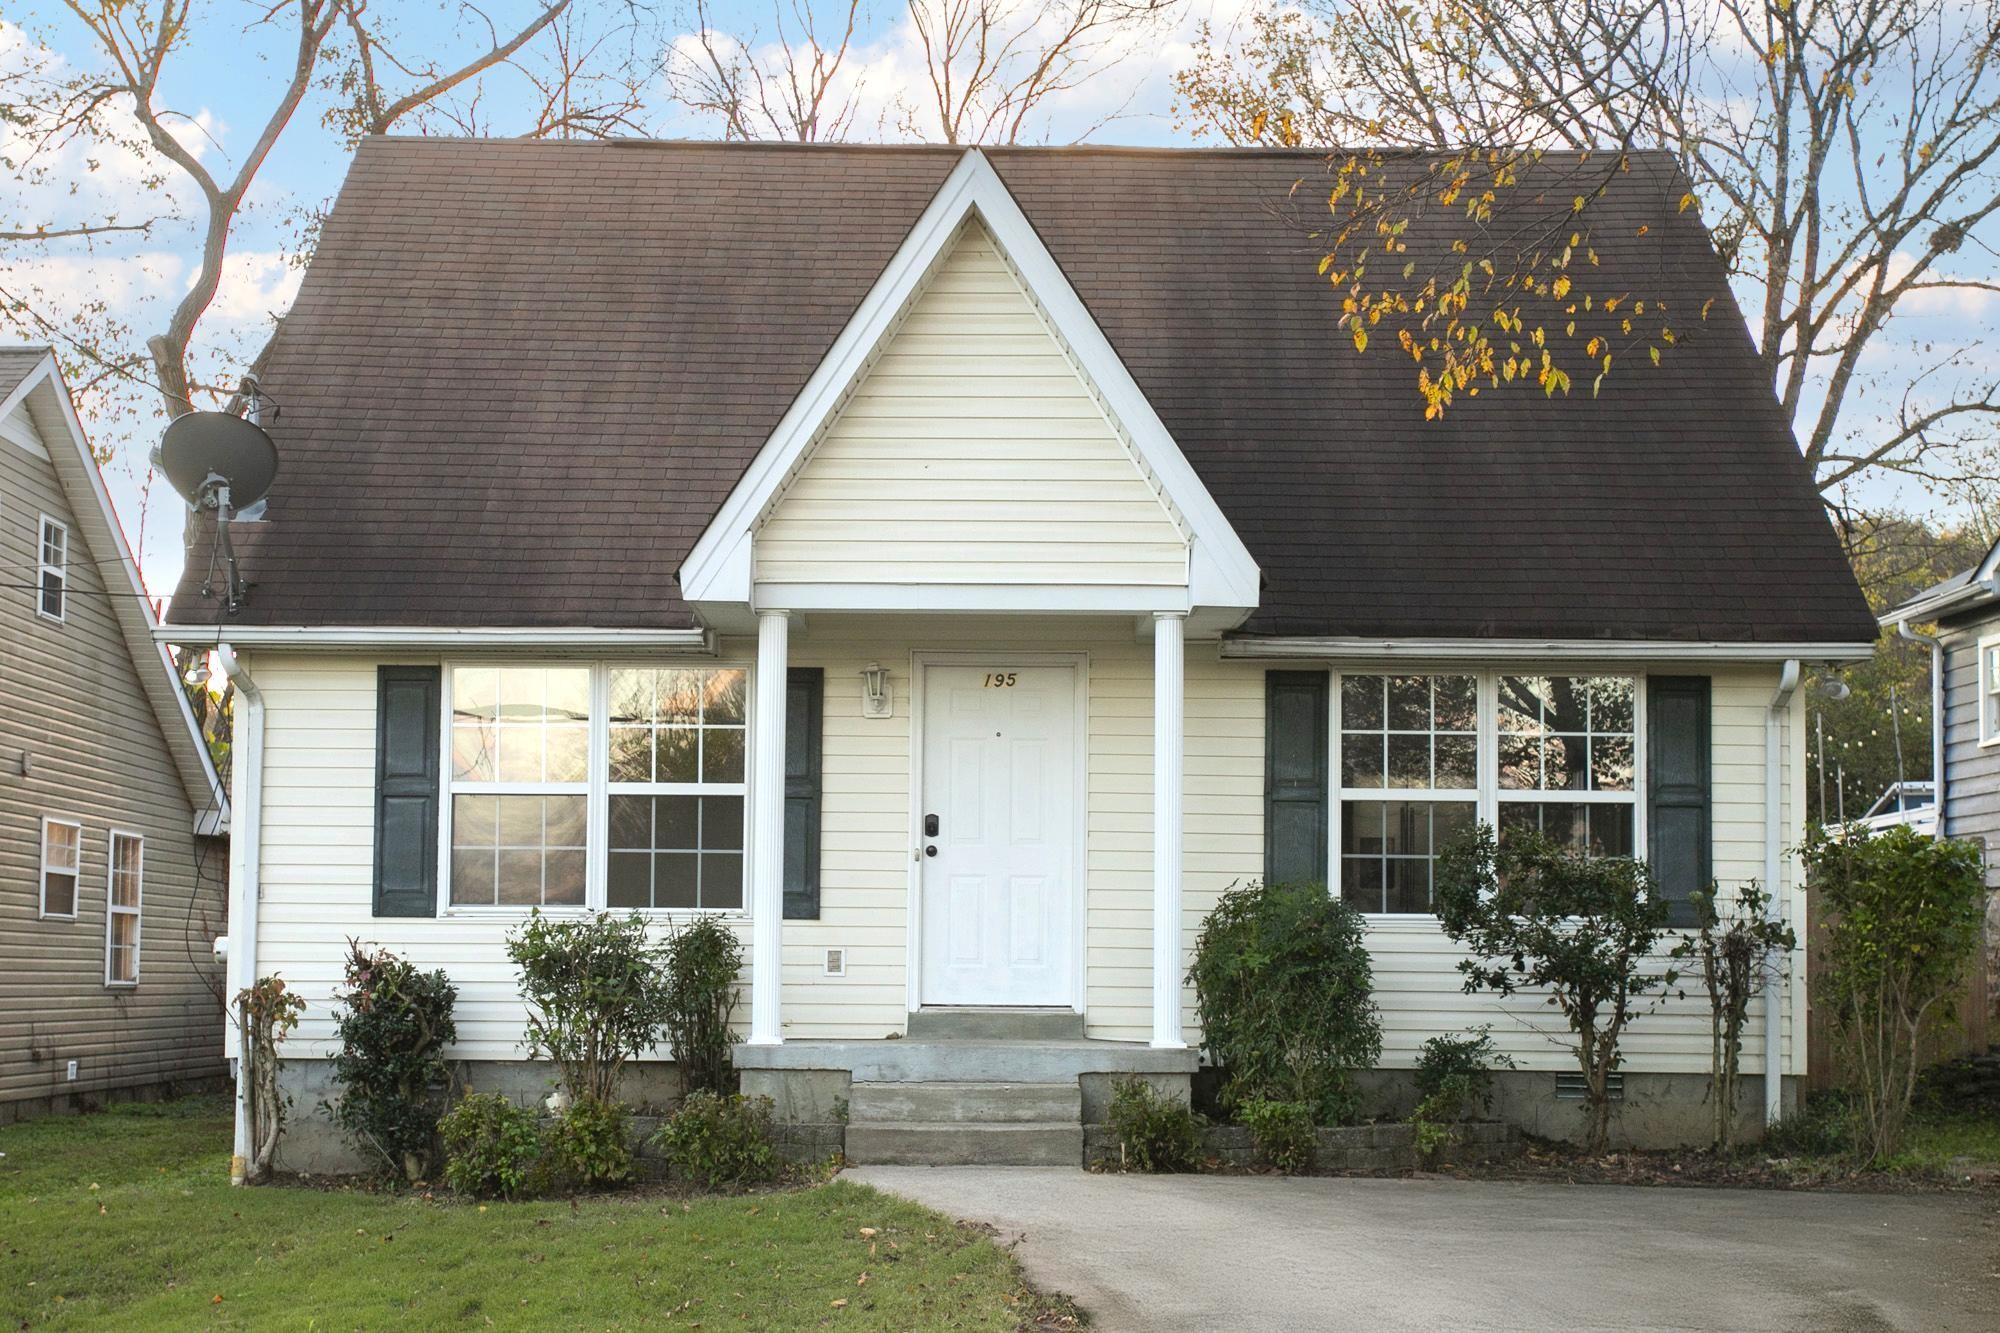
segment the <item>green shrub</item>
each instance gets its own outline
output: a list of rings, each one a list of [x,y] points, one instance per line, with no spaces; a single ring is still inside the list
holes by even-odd
[[[1504,997],[1524,990],[1539,994],[1567,1020],[1575,1040],[1572,1050],[1585,1082],[1589,1152],[1602,1154],[1608,1146],[1611,1109],[1608,1076],[1620,1066],[1620,1041],[1629,1022],[1657,1006],[1678,980],[1677,974],[1652,967],[1651,956],[1665,934],[1669,909],[1645,863],[1625,858],[1592,857],[1533,832],[1515,831],[1497,845],[1492,827],[1482,824],[1473,833],[1449,843],[1437,861],[1435,903],[1444,933],[1474,955],[1458,962],[1466,994],[1488,989]]]
[[[1132,1075],[1114,1083],[1106,1120],[1119,1145],[1119,1169],[1146,1172],[1178,1172],[1194,1170],[1199,1160],[1202,1122],[1189,1106],[1177,1098],[1159,1091],[1143,1079]]]
[[[1711,1007],[1711,1068],[1712,1148],[1721,1153],[1733,1148],[1739,1098],[1741,1049],[1751,1001],[1783,975],[1783,959],[1795,949],[1797,939],[1789,926],[1768,916],[1771,898],[1755,880],[1740,887],[1727,917],[1722,913],[1715,884],[1693,896],[1694,928],[1671,952],[1674,959],[1697,964]]]
[[[624,1181],[632,1174],[631,1109],[622,1103],[587,1099],[572,1102],[554,1120],[547,1133],[547,1151],[553,1168],[579,1187],[593,1188]]]
[[[673,1171],[710,1189],[737,1187],[776,1179],[784,1166],[772,1141],[773,1104],[770,1098],[718,1093],[704,1090],[690,1094],[660,1128],[653,1140]]]
[[[336,1027],[341,1044],[333,1060],[333,1073],[342,1091],[326,1105],[332,1120],[358,1149],[378,1157],[411,1182],[426,1178],[434,1166],[438,1123],[447,1094],[449,1070],[442,1051],[456,1036],[453,1012],[457,993],[442,970],[424,972],[396,954],[349,939],[344,989],[336,994]]]
[[[1241,1103],[1238,1113],[1244,1125],[1249,1129],[1259,1159],[1288,1175],[1309,1174],[1317,1161],[1318,1135],[1312,1106],[1302,1102],[1284,1102],[1253,1098]]]
[[[624,1062],[655,1045],[668,1012],[668,992],[660,948],[649,941],[645,920],[636,913],[622,919],[607,913],[572,919],[551,919],[537,912],[506,941],[509,956],[520,971],[520,990],[530,1010],[524,1044],[531,1058],[553,1060],[570,1100],[614,1102]]]
[[[445,1150],[445,1179],[454,1190],[477,1197],[528,1198],[545,1192],[549,1184],[549,1173],[536,1114],[517,1106],[501,1094],[469,1094],[441,1119],[439,1127]]]
[[[1319,1124],[1352,1121],[1357,1105],[1351,1071],[1374,1065],[1382,1045],[1379,1018],[1371,997],[1372,975],[1360,914],[1318,885],[1253,884],[1226,892],[1203,924],[1190,974],[1208,1049],[1225,1073],[1221,1104],[1232,1111],[1251,1099],[1307,1103]]]
[[[1903,825],[1874,834],[1852,825],[1832,836],[1819,829],[1810,830],[1804,849],[1809,890],[1821,899],[1826,927],[1825,974],[1815,994],[1830,1015],[1842,1077],[1853,1095],[1862,1155],[1875,1163],[1899,1152],[1919,1075],[1924,1038],[1953,1016],[1954,993],[1980,950],[1987,897],[1980,846],[1974,843],[1926,837]]]
[[[1415,1069],[1415,1082],[1421,1101],[1432,1103],[1432,1113],[1454,1122],[1486,1114],[1491,1107],[1494,1066],[1515,1067],[1512,1058],[1495,1050],[1490,1035],[1490,1026],[1480,1026],[1461,1035],[1447,1034],[1431,1038],[1423,1044]]]
[[[698,1090],[720,1093],[733,1092],[729,1048],[735,1038],[728,1025],[737,999],[737,978],[742,966],[742,945],[736,933],[714,917],[701,917],[672,933],[664,947],[667,988],[665,1033],[674,1055],[684,1097]]]
[[[1810,1095],[1803,1104],[1771,1126],[1763,1137],[1763,1150],[1767,1155],[1823,1158],[1846,1158],[1855,1155],[1861,1142],[1861,1132],[1852,1098],[1839,1090],[1824,1090]]]

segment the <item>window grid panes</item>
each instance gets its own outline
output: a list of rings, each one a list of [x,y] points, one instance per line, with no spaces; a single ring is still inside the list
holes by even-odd
[[[139,979],[141,902],[143,871],[143,839],[136,834],[112,833],[110,841],[108,900],[106,979],[110,984],[136,984]]]
[[[1347,675],[1341,679],[1339,700],[1341,807],[1339,850],[1341,893],[1349,904],[1366,913],[1419,914],[1431,911],[1436,851],[1452,837],[1473,825],[1477,811],[1479,716],[1478,677],[1465,674],[1436,675]]]
[[[605,898],[610,907],[673,910],[739,910],[743,905],[747,674],[740,668],[613,669],[609,676],[609,840]]]
[[[450,760],[451,776],[450,902],[455,906],[582,907],[587,901],[589,780],[592,671],[587,667],[479,666],[454,668],[451,677]]]
[[[714,670],[677,668],[613,670],[610,676],[610,780],[613,784],[702,785],[742,783],[745,772],[746,675],[741,669]]]
[[[1981,678],[1984,721],[1981,741],[2000,742],[2000,642],[1982,645],[1981,653],[1982,663]]]
[[[79,879],[82,832],[80,825],[66,821],[46,820],[43,827],[42,888],[42,916],[73,918],[77,915],[77,888]]]
[[[1499,834],[1531,830],[1594,856],[1633,856],[1636,848],[1636,678],[1617,676],[1545,676],[1501,675],[1497,680],[1496,714],[1498,783],[1502,796],[1497,809]]]
[[[37,610],[42,616],[56,620],[63,620],[66,608],[66,576],[67,530],[60,522],[44,516],[40,524],[37,596]]]

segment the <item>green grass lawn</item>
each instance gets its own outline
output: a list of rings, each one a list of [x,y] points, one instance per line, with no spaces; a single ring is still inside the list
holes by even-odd
[[[686,1201],[654,1193],[523,1204],[432,1202],[408,1195],[282,1187],[232,1188],[227,1182],[230,1124],[227,1105],[205,1100],[0,1127],[0,1320],[6,1326],[340,1328],[468,1326],[770,1328],[1016,1329],[1040,1312],[1009,1254],[936,1214],[843,1180],[796,1191]]]

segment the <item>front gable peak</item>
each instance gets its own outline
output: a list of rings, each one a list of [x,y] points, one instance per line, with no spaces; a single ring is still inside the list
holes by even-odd
[[[725,628],[755,606],[805,610],[1061,610],[1108,613],[1186,611],[1225,629],[1258,604],[1257,566],[985,156],[974,148],[962,157],[690,553],[680,572],[683,594],[714,627]],[[943,536],[952,518],[978,518],[973,558],[947,565],[921,558],[922,542]],[[876,554],[871,544],[823,540],[840,532],[800,520],[811,513],[875,536],[908,529],[916,560]],[[893,508],[894,482],[909,500],[928,492],[965,501],[949,513]],[[873,434],[914,436],[886,448],[858,441],[871,410],[907,418]],[[846,489],[860,503],[851,514],[811,498]],[[885,404],[882,389],[899,383],[931,398]],[[816,538],[845,567],[801,560]],[[1067,510],[1036,513],[1039,502],[1063,495],[1082,502]],[[1015,533],[1047,547],[1016,556]],[[1042,477],[1022,461],[1037,455],[1054,466]],[[961,495],[950,477],[988,480]],[[887,469],[880,486],[869,484],[868,465]],[[1035,423],[1037,412],[1064,423],[1052,429]],[[917,385],[895,373],[915,370],[928,379]],[[966,377],[962,393],[949,382],[957,367]],[[929,475],[912,487],[912,468]]]

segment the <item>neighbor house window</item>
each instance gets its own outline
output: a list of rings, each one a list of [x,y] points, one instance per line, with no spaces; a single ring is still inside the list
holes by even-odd
[[[40,519],[38,577],[37,584],[37,611],[43,617],[58,621],[64,620],[66,607],[68,531],[62,523],[45,515]]]
[[[742,669],[612,669],[609,674],[608,844],[607,903],[610,908],[741,909],[744,901],[744,826],[747,681]]]
[[[143,839],[139,834],[112,832],[109,844],[106,980],[109,985],[133,985],[139,981],[140,949],[140,928],[143,872]]]
[[[1982,744],[2000,744],[2000,638],[1990,638],[1979,643],[1978,660],[1978,686],[1982,725],[1981,736]]]
[[[1596,857],[1640,854],[1637,677],[1442,672],[1427,674],[1345,673],[1336,678],[1333,741],[1340,796],[1332,811],[1333,874],[1342,899],[1366,914],[1423,915],[1433,911],[1438,855],[1447,843],[1480,822],[1496,826],[1501,838],[1531,828]]]
[[[41,915],[46,918],[76,919],[82,838],[82,828],[77,823],[45,817],[42,828],[41,888]]]
[[[1497,683],[1499,828],[1502,837],[1515,830],[1532,830],[1593,856],[1631,857],[1635,852],[1636,772],[1636,680],[1625,676],[1502,676]]]
[[[1349,904],[1366,913],[1424,913],[1431,910],[1436,852],[1449,838],[1473,826],[1478,808],[1478,678],[1470,675],[1348,675],[1341,679],[1339,705],[1341,811],[1339,844],[1341,893]]]
[[[505,667],[456,667],[450,680],[450,902],[456,906],[583,906],[586,902],[591,673],[586,667]]]

